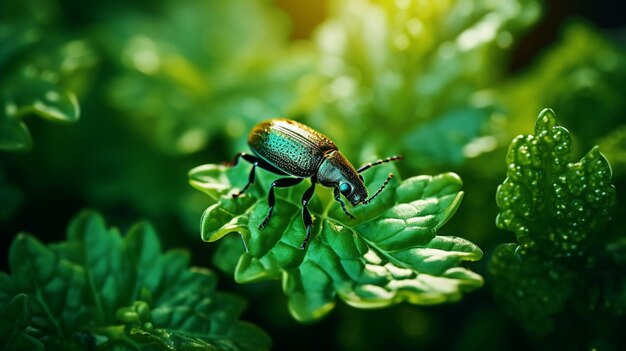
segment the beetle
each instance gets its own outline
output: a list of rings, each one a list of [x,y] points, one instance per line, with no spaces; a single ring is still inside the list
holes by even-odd
[[[312,218],[307,206],[314,193],[316,183],[334,189],[334,199],[339,202],[344,213],[353,219],[340,195],[344,196],[353,207],[361,203],[367,204],[380,194],[393,176],[391,173],[374,195],[368,198],[367,190],[361,173],[370,168],[388,162],[402,159],[402,156],[394,156],[364,165],[357,169],[345,158],[333,141],[321,133],[301,123],[287,119],[278,118],[261,122],[252,129],[248,137],[248,144],[254,154],[238,153],[227,166],[235,166],[240,158],[252,164],[247,183],[239,192],[232,194],[233,199],[239,197],[255,182],[255,172],[258,167],[276,174],[289,176],[272,181],[268,195],[269,210],[258,229],[264,229],[272,215],[275,204],[274,189],[295,186],[307,178],[311,178],[311,185],[302,196],[302,214],[306,235],[300,248],[304,249],[309,239],[312,226]]]

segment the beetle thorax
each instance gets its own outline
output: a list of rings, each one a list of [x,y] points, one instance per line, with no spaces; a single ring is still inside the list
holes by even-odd
[[[351,195],[344,195],[351,203],[353,206],[364,200],[367,196],[367,191],[363,183],[358,174],[350,162],[338,151],[332,151],[324,155],[324,159],[320,165],[317,172],[317,182],[324,186],[334,188],[338,188],[343,183],[347,183],[352,189]]]

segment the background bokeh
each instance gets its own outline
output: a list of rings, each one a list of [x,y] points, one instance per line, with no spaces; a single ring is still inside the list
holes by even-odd
[[[515,135],[531,133],[539,110],[550,106],[573,136],[575,160],[596,144],[612,165],[618,201],[617,214],[606,229],[608,238],[623,238],[626,160],[626,23],[616,1],[511,0],[505,1],[381,0],[273,1],[267,0],[103,1],[90,4],[61,0],[0,1],[0,96],[5,119],[10,107],[48,89],[59,91],[66,104],[57,106],[70,122],[79,108],[81,117],[73,123],[57,123],[44,110],[23,116],[33,146],[13,152],[27,137],[4,145],[0,155],[0,237],[3,271],[7,266],[5,253],[13,237],[20,231],[29,231],[45,242],[62,240],[69,220],[83,208],[97,209],[114,225],[126,229],[140,218],[152,221],[165,247],[185,247],[192,251],[193,263],[220,272],[219,288],[240,293],[250,301],[243,318],[264,328],[272,337],[275,350],[301,349],[356,350],[586,348],[618,349],[625,344],[623,311],[588,313],[572,302],[555,316],[555,328],[538,334],[495,301],[487,266],[497,244],[516,241],[514,234],[496,228],[495,190],[505,177],[505,154]],[[305,326],[292,320],[278,283],[238,285],[211,258],[218,245],[201,242],[197,223],[211,200],[188,186],[187,172],[196,165],[230,160],[235,152],[247,150],[246,134],[259,121],[278,116],[298,119],[329,135],[354,164],[393,154],[403,154],[406,160],[398,165],[401,177],[455,171],[464,181],[465,201],[441,233],[465,237],[481,247],[486,256],[470,267],[485,277],[485,287],[448,306],[418,307],[405,304],[379,310],[359,310],[340,304],[325,320]],[[616,299],[626,304],[626,287],[620,287]],[[8,123],[1,119],[0,136],[8,135]]]

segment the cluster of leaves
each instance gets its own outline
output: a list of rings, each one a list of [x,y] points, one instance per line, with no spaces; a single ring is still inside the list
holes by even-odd
[[[519,34],[538,19],[540,12],[539,2],[532,0],[519,0],[503,2],[485,1],[390,1],[345,0],[334,2],[333,16],[320,26],[316,39],[320,53],[318,69],[319,75],[315,93],[320,99],[312,113],[311,124],[325,127],[327,132],[346,142],[342,147],[351,153],[363,149],[363,141],[345,134],[363,135],[383,121],[387,132],[371,135],[369,141],[375,145],[396,145],[393,151],[412,155],[407,161],[413,169],[460,165],[467,156],[463,148],[484,132],[483,125],[498,109],[498,102],[492,98],[490,90],[501,75],[504,65],[499,64]]]
[[[353,208],[354,220],[347,217],[327,189],[318,188],[309,208],[315,218],[312,239],[305,251],[299,249],[304,237],[300,198],[307,185],[277,191],[277,201],[271,220],[264,230],[259,229],[259,225],[267,213],[266,189],[274,178],[260,171],[254,187],[241,197],[233,198],[232,193],[247,181],[248,167],[229,168],[215,165],[204,165],[190,171],[191,184],[218,202],[207,209],[202,218],[201,228],[203,241],[215,241],[230,233],[240,234],[245,245],[238,250],[240,255],[236,264],[224,264],[219,261],[232,260],[235,255],[232,246],[219,251],[215,258],[221,267],[234,267],[234,279],[241,283],[281,278],[283,290],[288,297],[289,310],[296,319],[307,322],[319,319],[333,309],[336,295],[350,305],[362,308],[382,307],[404,301],[422,305],[438,304],[460,299],[462,293],[482,287],[482,277],[459,265],[464,261],[473,261],[482,258],[482,252],[477,246],[462,238],[436,235],[437,231],[454,214],[462,198],[461,181],[455,174],[450,173],[433,176],[420,176],[398,181],[396,177],[372,204]],[[365,184],[371,189],[385,180],[392,166],[373,168]]]
[[[4,350],[33,350],[56,349],[72,350],[129,348],[139,350],[269,350],[270,341],[267,335],[255,326],[238,320],[246,303],[237,296],[216,291],[216,276],[206,269],[189,267],[189,256],[185,251],[173,250],[163,253],[157,236],[151,226],[145,223],[135,225],[124,237],[116,229],[107,229],[102,218],[92,212],[83,212],[72,221],[69,227],[66,241],[45,246],[30,234],[19,234],[11,246],[9,253],[10,275],[0,271],[0,347]]]
[[[496,298],[531,331],[544,335],[552,329],[552,317],[563,310],[567,303],[582,305],[581,310],[605,309],[609,313],[621,315],[626,311],[626,280],[615,273],[624,269],[624,238],[615,240],[606,230],[606,226],[615,208],[616,202],[615,188],[611,183],[611,167],[597,147],[592,148],[579,162],[571,162],[572,139],[568,131],[557,124],[554,112],[548,108],[540,113],[535,126],[535,134],[519,136],[512,142],[507,155],[507,177],[497,190],[497,203],[500,210],[496,223],[499,228],[514,231],[518,244],[504,244],[496,248],[489,267],[493,278],[493,288]],[[609,281],[598,276],[605,275],[621,281]]]

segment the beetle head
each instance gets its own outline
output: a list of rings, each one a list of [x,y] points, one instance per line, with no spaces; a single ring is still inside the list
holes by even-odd
[[[319,167],[317,174],[317,179],[320,184],[327,187],[337,188],[344,197],[350,202],[352,206],[356,206],[367,198],[367,191],[365,187],[361,176],[356,171],[350,162],[338,151],[330,151],[325,157]]]

